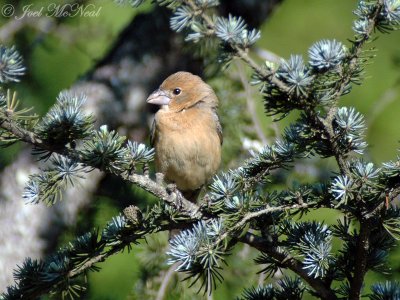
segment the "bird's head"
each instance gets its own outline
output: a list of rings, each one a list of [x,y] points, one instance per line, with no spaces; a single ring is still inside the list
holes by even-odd
[[[156,90],[147,98],[147,102],[153,104],[160,105],[171,111],[180,111],[197,106],[204,106],[212,108],[216,108],[218,104],[218,100],[212,88],[199,77],[188,72],[178,72],[171,75],[166,79],[164,81],[157,90]]]

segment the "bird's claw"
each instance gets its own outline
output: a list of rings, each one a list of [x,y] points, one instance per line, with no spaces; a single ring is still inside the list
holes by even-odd
[[[178,210],[180,210],[183,206],[182,199],[183,197],[181,193],[177,190],[176,189],[176,193],[177,197],[176,196]]]
[[[209,209],[211,206],[211,197],[207,194],[205,194],[203,198],[203,204]]]
[[[168,184],[166,188],[166,190],[169,195],[174,194],[175,194],[176,203],[177,209],[181,209],[182,207],[182,199],[183,197],[179,190],[177,188],[176,184]]]
[[[156,183],[159,185],[163,185],[164,178],[164,174],[162,173],[157,173],[155,174],[156,178]]]
[[[168,184],[166,188],[166,189],[169,194],[174,193],[177,191],[177,187],[176,184]]]

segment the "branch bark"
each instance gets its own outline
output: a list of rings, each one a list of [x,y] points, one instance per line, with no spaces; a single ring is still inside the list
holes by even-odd
[[[369,238],[371,230],[372,223],[372,219],[365,219],[360,221],[360,232],[357,241],[357,246],[355,263],[353,275],[352,280],[350,284],[350,290],[349,299],[356,300],[360,299],[362,286],[363,286],[364,278],[367,271],[367,259],[369,248]]]

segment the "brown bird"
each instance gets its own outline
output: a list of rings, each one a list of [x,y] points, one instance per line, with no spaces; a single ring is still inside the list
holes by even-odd
[[[161,105],[161,109],[156,113],[151,132],[151,143],[155,150],[155,161],[156,171],[164,174],[165,180],[176,185],[186,199],[195,202],[203,185],[213,176],[219,167],[221,159],[222,130],[217,113],[218,99],[212,88],[199,77],[188,72],[178,72],[171,75],[163,82],[159,88],[148,97],[147,102],[152,104]]]

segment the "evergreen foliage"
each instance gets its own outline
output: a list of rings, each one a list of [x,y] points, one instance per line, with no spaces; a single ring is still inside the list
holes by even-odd
[[[93,130],[93,117],[81,111],[85,96],[62,92],[56,103],[40,121],[34,116],[26,116],[26,110],[16,112],[15,97],[0,95],[0,139],[5,145],[19,140],[33,145],[35,154],[41,160],[48,160],[49,166],[31,176],[23,197],[31,203],[45,202],[50,205],[61,200],[64,189],[96,168],[138,185],[159,198],[160,202],[142,212],[136,206],[125,209],[123,214],[114,217],[102,231],[94,230],[72,241],[69,245],[43,260],[26,259],[15,271],[15,285],[9,287],[0,299],[34,299],[45,293],[59,293],[64,297],[74,298],[82,289],[75,279],[89,271],[98,271],[98,263],[123,250],[132,251],[132,244],[137,243],[151,233],[178,228],[183,230],[171,240],[168,263],[194,283],[200,280],[200,291],[210,293],[224,280],[222,271],[226,260],[238,243],[246,243],[260,252],[255,261],[269,278],[279,271],[286,275],[275,284],[246,288],[241,299],[301,299],[306,292],[320,299],[358,299],[363,295],[376,299],[398,299],[400,294],[398,282],[376,283],[368,291],[364,285],[364,276],[370,270],[383,273],[391,272],[387,264],[390,250],[396,247],[400,234],[400,211],[392,202],[400,193],[400,157],[379,167],[359,157],[367,147],[364,138],[366,127],[363,115],[350,107],[339,107],[339,98],[351,92],[352,85],[362,82],[363,67],[371,57],[364,48],[377,31],[388,33],[400,26],[400,0],[360,0],[355,11],[354,36],[348,48],[338,40],[321,40],[310,46],[308,60],[299,55],[293,55],[276,65],[269,63],[259,65],[249,55],[250,47],[261,37],[258,30],[249,28],[242,18],[235,16],[222,17],[214,14],[215,0],[160,0],[155,2],[172,10],[170,22],[172,30],[183,33],[188,41],[199,43],[207,39],[219,47],[221,63],[225,65],[234,59],[242,59],[253,71],[253,83],[258,85],[267,115],[282,119],[295,110],[300,112],[298,119],[289,126],[279,140],[255,153],[238,168],[215,176],[206,196],[198,205],[189,202],[177,191],[172,191],[149,177],[147,165],[153,159],[154,151],[146,146],[127,139],[103,125],[99,130]],[[313,157],[334,158],[339,169],[332,170],[330,181],[290,187],[283,190],[268,191],[267,184],[273,170],[292,168],[296,159]],[[15,49],[0,46],[0,82],[18,81],[25,71],[21,57]],[[337,209],[345,216],[332,226],[316,221],[298,221],[295,217],[320,208]],[[331,244],[334,239],[341,239],[340,249],[334,251]],[[145,1],[116,1],[138,6]]]
[[[22,57],[14,47],[8,48],[2,45],[0,47],[0,83],[6,83],[11,81],[18,82],[20,76],[24,75],[26,69],[23,64],[23,60]]]

